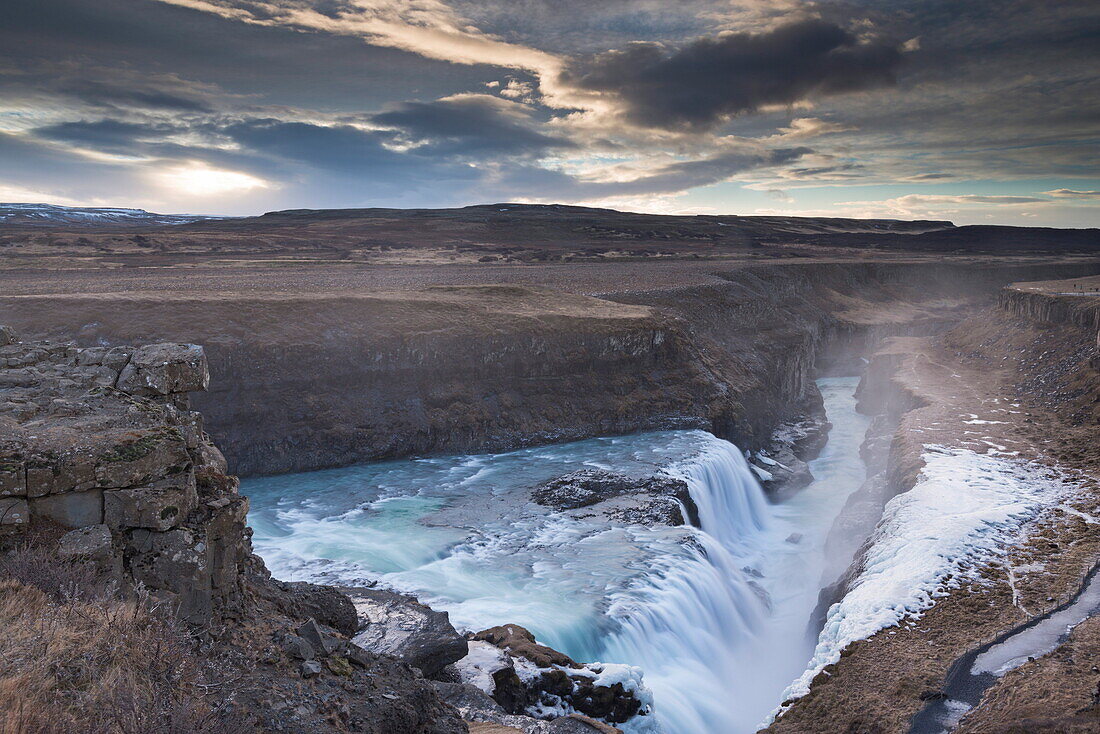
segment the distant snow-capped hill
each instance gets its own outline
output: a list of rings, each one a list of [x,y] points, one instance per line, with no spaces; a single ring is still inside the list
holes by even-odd
[[[198,221],[225,218],[197,215],[168,215],[149,212],[141,209],[119,208],[86,208],[41,204],[17,203],[0,203],[0,224],[97,226],[117,224],[154,226],[184,224]]]

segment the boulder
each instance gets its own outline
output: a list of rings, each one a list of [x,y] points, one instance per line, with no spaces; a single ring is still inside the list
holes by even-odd
[[[327,656],[341,651],[344,643],[334,634],[317,623],[314,619],[310,618],[296,629],[297,635],[306,642],[320,655]]]
[[[306,582],[285,582],[274,579],[266,579],[263,583],[257,584],[256,592],[272,602],[286,615],[295,619],[305,619],[312,618],[321,624],[326,625],[349,637],[354,636],[359,629],[359,618],[355,607],[348,595],[334,587],[317,585]]]
[[[568,511],[600,505],[609,517],[620,522],[650,525],[664,525],[699,524],[698,512],[685,481],[662,475],[634,477],[598,469],[584,469],[549,480],[532,490],[532,501],[559,511]],[[626,498],[630,501],[614,502],[616,498]]]
[[[122,368],[117,385],[118,389],[131,394],[143,396],[165,396],[173,394],[205,390],[210,382],[206,356],[201,346],[190,344],[163,344],[144,345],[134,350],[128,364]]]
[[[316,677],[322,672],[322,666],[317,662],[312,660],[302,661],[299,667],[300,675],[304,678],[308,679]]]
[[[539,702],[534,691],[529,691],[523,680],[519,676],[514,667],[508,666],[495,671],[492,675],[492,698],[509,714],[522,714],[529,706]]]
[[[187,472],[144,486],[104,491],[104,518],[108,526],[115,530],[134,528],[144,528],[162,531],[168,530],[180,524],[197,504],[198,499],[193,472]]]
[[[517,657],[523,657],[539,667],[546,667],[557,665],[573,668],[579,667],[571,658],[547,646],[537,643],[533,634],[522,626],[516,625],[501,625],[484,630],[473,635],[474,640],[487,642]]]
[[[287,655],[293,659],[302,660],[311,660],[315,658],[316,654],[312,645],[306,640],[296,635],[286,635],[281,642],[281,648]]]
[[[639,711],[641,703],[631,692],[626,690],[620,681],[609,686],[596,684],[591,680],[573,677],[576,686],[574,692],[568,699],[572,706],[581,713],[594,718],[619,723],[627,721]]]
[[[773,496],[788,496],[812,483],[814,479],[807,463],[796,457],[787,445],[773,445],[770,452],[766,450],[759,451],[749,457],[750,466],[756,475],[763,489]]]
[[[110,567],[114,558],[112,533],[106,524],[100,524],[79,528],[71,531],[62,536],[59,541],[58,552],[63,559],[85,560],[92,561],[102,568]]]
[[[391,591],[358,588],[347,590],[364,625],[352,641],[371,652],[392,655],[421,670],[427,678],[438,673],[446,666],[463,658],[468,652],[467,640],[450,624],[448,613],[435,611],[411,598]]]

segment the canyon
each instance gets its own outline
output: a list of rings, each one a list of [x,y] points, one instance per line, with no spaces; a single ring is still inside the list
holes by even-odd
[[[659,625],[689,609],[629,598],[640,637],[608,632],[628,618],[592,616],[598,635],[585,643],[544,621],[532,637],[484,634],[491,625],[537,626],[538,615],[485,613],[419,578],[365,562],[288,545],[280,511],[329,501],[333,487],[364,487],[364,472],[436,462],[455,475],[467,460],[535,472],[514,490],[400,511],[420,519],[385,542],[414,546],[424,526],[444,539],[432,559],[455,553],[450,531],[475,527],[492,538],[490,519],[562,518],[562,522],[648,528],[631,546],[641,559],[715,575],[702,594],[722,593],[731,613],[715,622],[730,679],[743,680],[736,656],[770,652],[735,646],[752,619],[789,609],[799,628],[814,631],[787,691],[733,730],[901,732],[944,716],[932,707],[957,702],[950,731],[1004,731],[1024,719],[1029,731],[1090,731],[1096,721],[1093,620],[991,682],[975,700],[956,699],[948,682],[957,663],[1073,602],[1097,560],[1098,296],[1095,232],[962,232],[946,224],[644,217],[594,210],[498,205],[472,225],[469,212],[280,213],[259,218],[125,229],[43,230],[41,224],[0,227],[5,243],[34,242],[0,268],[0,322],[14,329],[4,350],[4,467],[23,483],[9,492],[4,523],[21,537],[42,522],[95,529],[104,572],[167,594],[190,622],[231,630],[245,622],[259,631],[223,634],[253,683],[275,685],[282,700],[245,695],[258,709],[301,710],[287,730],[322,730],[318,704],[296,681],[344,681],[342,704],[366,731],[594,731],[680,721],[671,732],[721,727],[722,688],[706,689],[711,700],[674,716],[660,713],[679,681],[636,647]],[[955,545],[929,548],[945,565],[898,567],[890,545],[915,527],[906,517],[954,512],[954,499],[997,514],[996,533],[950,519]],[[458,650],[429,664],[399,645],[380,651],[392,619],[434,619],[431,645]],[[410,496],[335,496],[312,520],[351,548],[371,529],[334,523],[360,505]],[[134,459],[153,463],[114,482],[109,458],[175,427],[181,437]],[[652,453],[661,478],[575,475],[586,460],[614,473]],[[806,565],[797,602],[783,602],[768,570]],[[994,494],[967,495],[985,477],[1002,475],[1025,489],[994,506]],[[524,494],[543,481],[558,481],[553,509],[532,510]],[[909,572],[916,596],[884,597],[876,583]],[[74,518],[68,496],[91,492],[103,516]],[[366,628],[334,611],[347,608],[316,582],[344,587]],[[442,622],[398,592],[412,592],[452,614]],[[258,558],[233,475],[244,477]],[[830,480],[842,444],[852,459],[863,457]],[[417,475],[400,486],[450,486],[436,476]],[[194,555],[199,580],[178,570],[180,553]],[[59,457],[42,480],[30,455]],[[307,657],[287,653],[310,633],[316,642]],[[94,243],[120,242],[117,253],[76,244],[78,235]],[[613,692],[597,707],[588,679]],[[594,558],[615,557],[622,545],[597,546]],[[652,510],[672,496],[682,513]],[[322,638],[302,626],[311,618],[325,627]],[[389,705],[417,713],[386,720]],[[689,643],[673,628],[667,650]],[[537,460],[554,465],[536,478]]]

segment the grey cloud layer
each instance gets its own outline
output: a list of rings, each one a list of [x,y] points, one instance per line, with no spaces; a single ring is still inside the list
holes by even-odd
[[[539,156],[553,150],[577,148],[576,144],[567,138],[538,131],[529,110],[520,105],[484,95],[469,96],[426,102],[404,102],[394,110],[374,115],[369,119],[375,124],[400,131],[405,138],[418,146],[418,153],[466,156]]]
[[[795,103],[808,98],[891,85],[903,55],[894,41],[860,40],[849,31],[823,20],[806,20],[785,25],[763,33],[734,33],[714,38],[702,38],[670,53],[659,43],[636,43],[622,50],[612,51],[597,56],[584,69],[572,71],[571,80],[585,88],[617,94],[628,103],[630,118],[642,125],[665,127],[709,128],[731,115],[756,111],[763,106]]]
[[[578,201],[677,194],[731,179],[773,189],[874,182],[924,186],[985,178],[1046,177],[1047,196],[1082,207],[1094,199],[1100,156],[1100,7],[1083,0],[824,0],[820,2],[611,0],[597,5],[576,0],[375,0],[370,4],[401,18],[419,7],[439,24],[452,17],[472,50],[457,64],[408,47],[375,45],[346,19],[366,5],[343,0],[218,1],[227,12],[247,7],[260,25],[152,0],[7,0],[0,40],[0,186],[15,183],[78,198],[110,188],[139,195],[156,167],[196,162],[256,176],[270,185],[253,196],[265,206],[440,205],[504,198]],[[340,25],[338,32],[281,25],[286,8],[306,8]],[[492,46],[491,63],[477,63],[477,43]],[[523,51],[524,61],[509,62],[509,48]],[[904,53],[899,43],[920,36]]]

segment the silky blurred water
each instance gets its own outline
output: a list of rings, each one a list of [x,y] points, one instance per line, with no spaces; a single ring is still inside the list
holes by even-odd
[[[241,489],[251,497],[255,548],[278,578],[352,585],[378,583],[417,595],[424,602],[448,611],[458,628],[477,629],[508,622],[527,626],[542,641],[582,661],[622,662],[641,666],[655,697],[655,718],[666,733],[749,732],[774,708],[785,685],[802,672],[812,646],[806,627],[820,588],[825,535],[847,497],[864,479],[858,452],[867,421],[854,412],[854,378],[820,380],[833,430],[822,456],[810,465],[818,480],[783,505],[769,504],[738,448],[703,431],[667,431],[597,439],[493,455],[434,457],[248,480]],[[704,529],[625,526],[564,516],[526,501],[531,488],[543,481],[588,466],[641,476],[662,472],[687,480]]]

